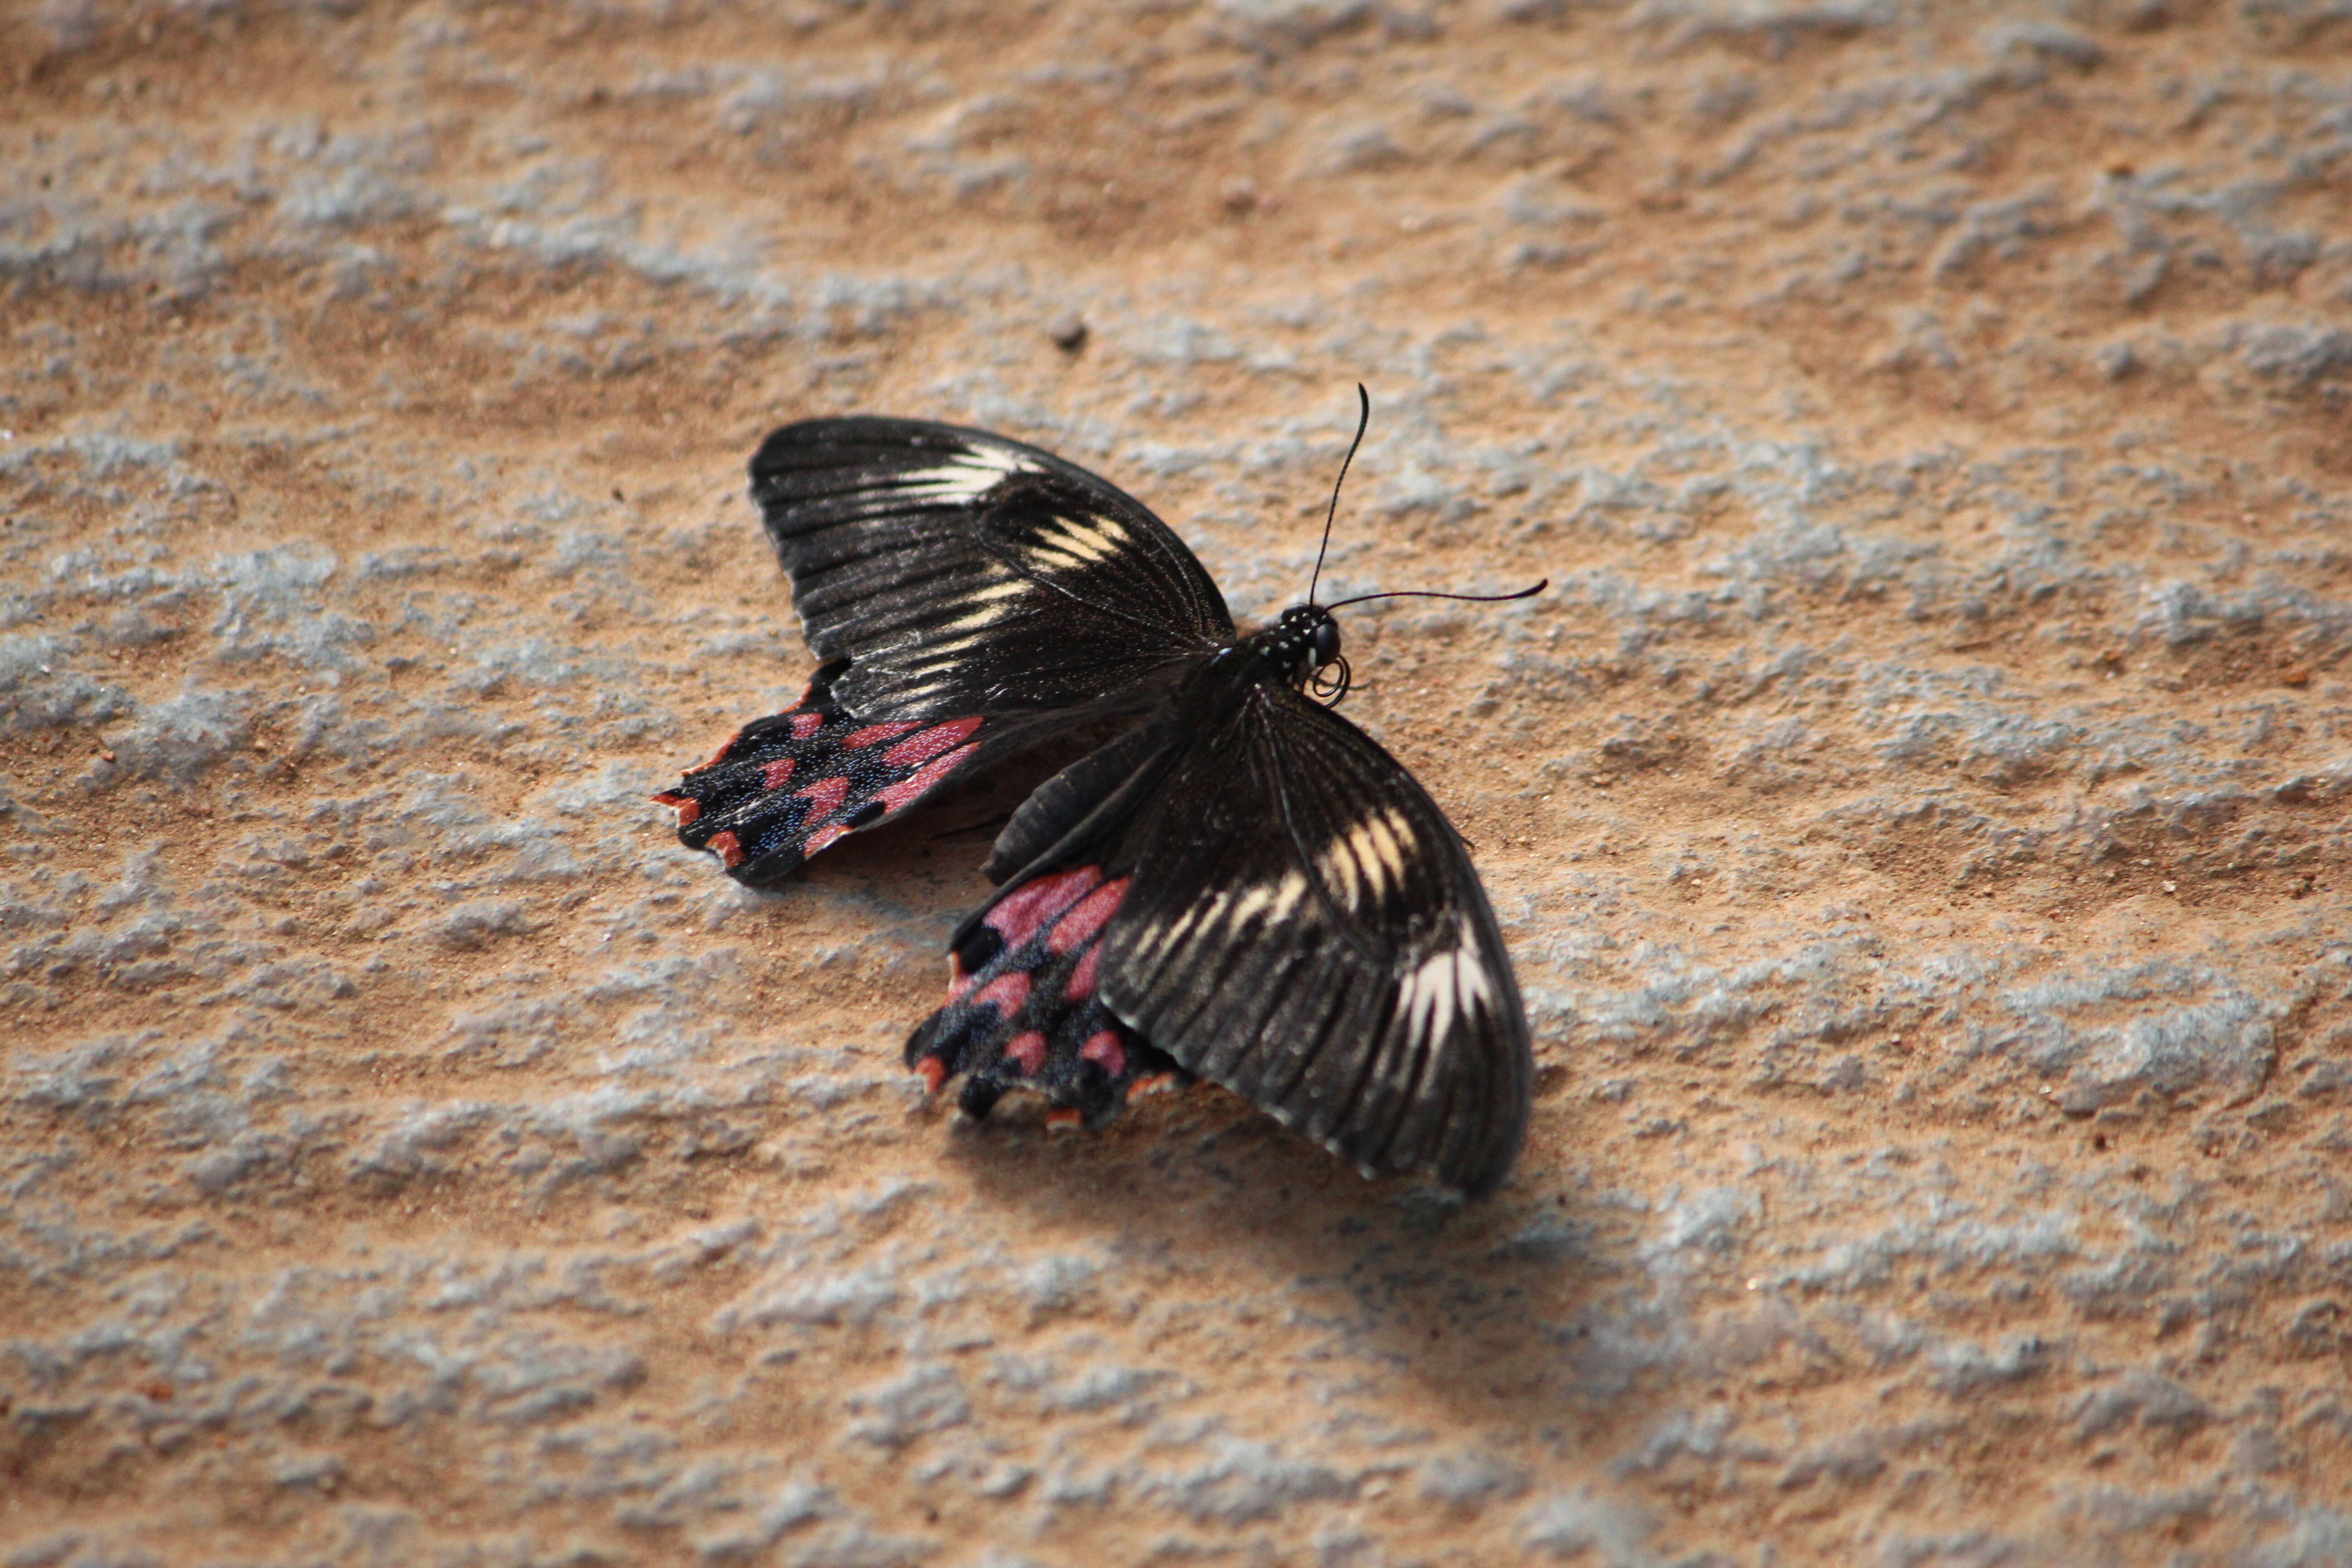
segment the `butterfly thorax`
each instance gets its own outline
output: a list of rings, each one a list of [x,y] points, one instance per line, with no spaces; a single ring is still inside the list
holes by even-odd
[[[1309,604],[1287,608],[1274,624],[1248,636],[1236,646],[1239,653],[1267,673],[1262,678],[1276,679],[1295,688],[1301,688],[1319,670],[1339,658],[1340,638],[1337,623],[1326,608]]]

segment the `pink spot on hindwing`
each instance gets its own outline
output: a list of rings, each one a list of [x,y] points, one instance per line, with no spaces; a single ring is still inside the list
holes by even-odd
[[[1025,1074],[1034,1076],[1043,1066],[1047,1051],[1047,1040],[1043,1033],[1032,1030],[1015,1037],[1004,1047],[1005,1057],[1018,1063]]]
[[[970,1000],[971,1005],[992,1005],[1007,1019],[1013,1018],[1027,1001],[1032,983],[1026,973],[1013,971],[1001,975],[978,991]]]
[[[840,824],[824,822],[841,806],[849,788],[849,781],[839,776],[819,780],[794,793],[795,797],[806,799],[809,804],[803,820],[804,826],[814,826],[802,847],[803,857],[812,856],[845,836],[851,829]]]
[[[1087,948],[1073,970],[1065,990],[1065,999],[1074,1002],[1085,1000],[1094,991],[1101,950],[1098,943]]]
[[[763,787],[772,790],[782,786],[792,775],[796,765],[796,760],[791,757],[784,757],[769,762],[763,766],[761,773]]]
[[[1108,1074],[1116,1079],[1126,1068],[1126,1052],[1122,1042],[1115,1031],[1102,1030],[1088,1037],[1080,1049],[1080,1058],[1098,1063]]]
[[[1122,877],[1096,888],[1056,922],[1048,937],[1048,949],[1059,954],[1096,941],[1122,899],[1132,879]]]
[[[875,797],[884,803],[887,812],[895,813],[919,798],[963,763],[977,747],[966,745],[928,763],[908,778],[877,791]],[[887,752],[884,761],[889,760]]]
[[[932,726],[890,748],[883,756],[884,761],[893,766],[915,766],[928,762],[968,739],[984,722],[981,717],[970,717],[950,721]],[[854,736],[848,743],[856,743]]]
[[[1032,880],[1001,900],[986,915],[983,921],[997,931],[1008,947],[1018,947],[1029,940],[1040,929],[1102,882],[1099,868],[1084,867]]]
[[[856,749],[868,747],[898,737],[921,726],[919,721],[883,722],[864,727],[843,738],[840,743],[844,748]]]
[[[812,823],[830,816],[840,807],[848,791],[849,780],[837,776],[819,780],[795,793],[797,796],[807,799],[810,803],[805,820]]]
[[[824,719],[822,714],[814,712],[800,712],[792,715],[790,730],[792,737],[796,740],[805,740],[824,726]]]

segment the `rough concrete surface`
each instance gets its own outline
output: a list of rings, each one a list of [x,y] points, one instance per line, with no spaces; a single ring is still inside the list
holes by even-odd
[[[2343,1565],[2352,1551],[2352,9],[2339,1],[1130,0],[1124,4],[23,2],[0,26],[0,1563],[10,1568],[244,1563],[1324,1564]],[[1033,1114],[969,1127],[923,1101],[898,1046],[940,994],[941,937],[982,887],[971,833],[1021,781],[834,851],[781,896],[739,891],[646,800],[810,668],[740,480],[756,438],[789,416],[865,409],[975,422],[1052,446],[1145,496],[1255,620],[1298,596],[1361,378],[1376,415],[1341,513],[1329,587],[1555,585],[1497,608],[1401,601],[1348,612],[1357,718],[1412,764],[1474,842],[1531,1005],[1540,1074],[1531,1141],[1511,1183],[1484,1205],[1360,1178],[1213,1089],[1148,1102],[1103,1136],[1049,1139]]]

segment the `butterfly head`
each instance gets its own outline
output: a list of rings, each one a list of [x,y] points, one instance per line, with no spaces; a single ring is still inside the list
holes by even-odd
[[[1318,698],[1334,703],[1348,687],[1348,666],[1340,652],[1341,637],[1338,624],[1327,607],[1309,604],[1292,606],[1250,641],[1256,657],[1270,667],[1275,677],[1297,689],[1312,685]]]

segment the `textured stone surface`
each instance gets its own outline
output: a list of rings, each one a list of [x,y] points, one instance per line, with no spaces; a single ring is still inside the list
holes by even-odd
[[[819,1568],[1111,1563],[2330,1565],[2352,1559],[2352,926],[2351,12],[2327,0],[2119,0],[2032,7],[1873,0],[1236,0],[1080,5],[57,4],[0,17],[0,1563],[32,1564],[768,1563]],[[782,897],[750,896],[676,845],[651,794],[808,668],[740,484],[742,458],[783,417],[866,408],[986,423],[1100,467],[1168,515],[1250,616],[1296,597],[1361,377],[1377,407],[1327,574],[1335,587],[1557,584],[1535,603],[1351,611],[1352,712],[1415,767],[1475,842],[1538,1026],[1539,1102],[1516,1179],[1476,1208],[1360,1179],[1212,1091],[1152,1102],[1103,1137],[1053,1141],[1022,1115],[974,1130],[925,1109],[897,1050],[936,993],[940,937],[982,887],[963,812],[836,850]]]

